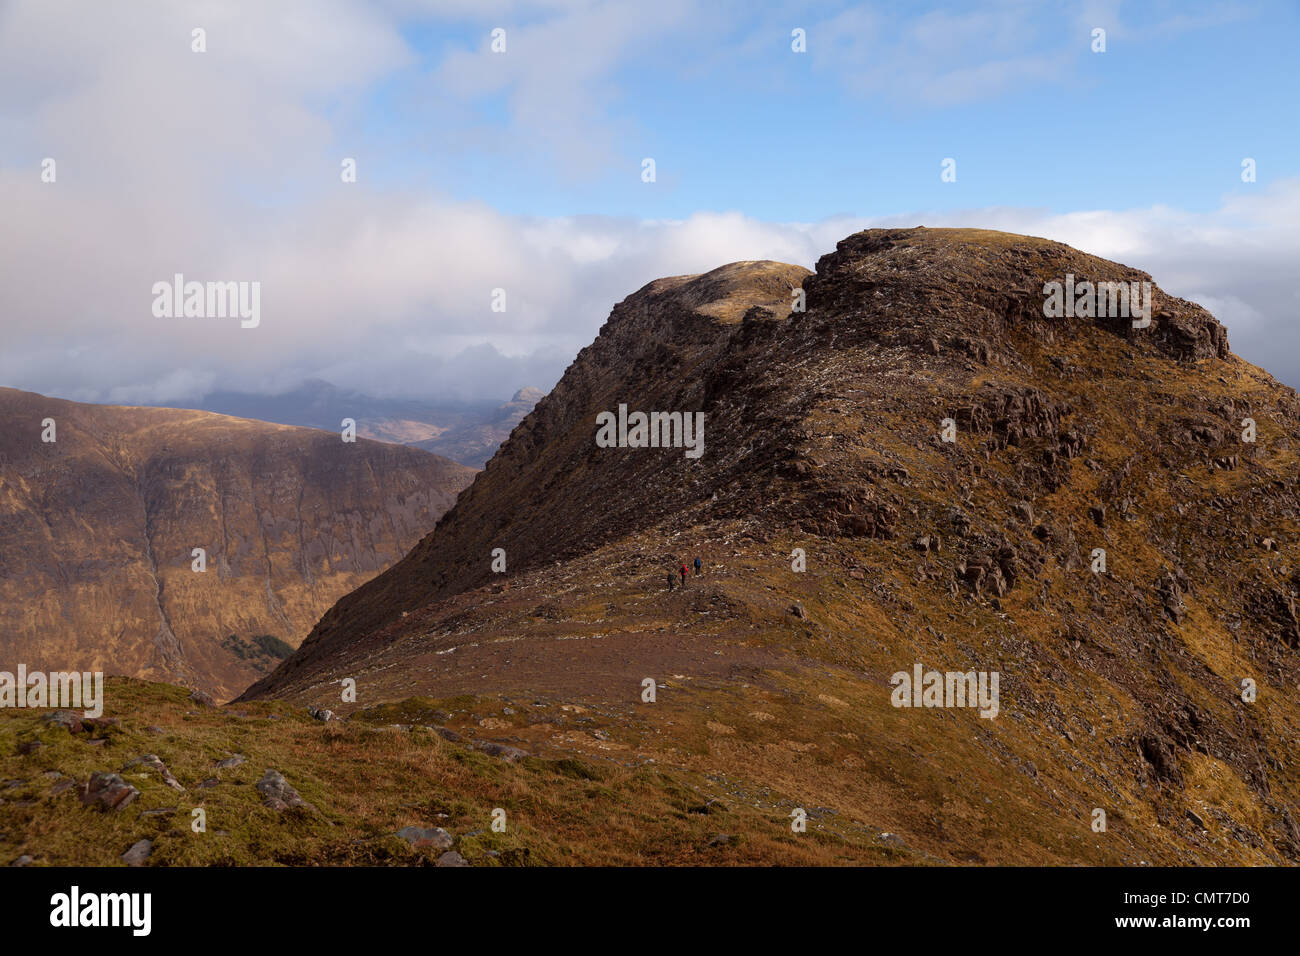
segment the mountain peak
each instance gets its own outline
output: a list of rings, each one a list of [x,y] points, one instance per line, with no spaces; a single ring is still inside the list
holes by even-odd
[[[925,344],[938,337],[976,336],[983,340],[1027,332],[1046,344],[1077,333],[1082,322],[1115,333],[1133,345],[1179,359],[1227,358],[1229,350],[1226,330],[1209,312],[1192,302],[1165,294],[1148,273],[1080,251],[1057,241],[983,229],[917,227],[905,229],[869,229],[847,237],[818,261],[816,273],[804,283],[809,321],[824,315],[850,319],[857,330],[893,335]],[[1107,311],[1101,284],[1123,285],[1122,292],[1149,296],[1150,326],[1136,329],[1130,315],[1078,315],[1073,307],[1082,297],[1093,296],[1097,314]],[[1054,317],[1043,314],[1050,297],[1044,288],[1059,283],[1066,314]]]
[[[651,676],[710,721],[686,746],[718,733],[761,765],[787,746],[817,748],[816,777],[857,788],[881,740],[898,744],[873,776],[896,814],[908,816],[933,775],[932,752],[953,755],[952,773],[997,796],[945,821],[927,850],[956,860],[987,852],[987,808],[1014,803],[1016,827],[1054,835],[1024,853],[1057,860],[1099,806],[1122,806],[1142,819],[1182,820],[1188,795],[1210,803],[1230,785],[1235,823],[1267,860],[1300,859],[1300,839],[1288,810],[1300,797],[1276,759],[1300,713],[1283,689],[1299,682],[1295,514],[1300,508],[1300,402],[1266,373],[1230,354],[1222,327],[1202,308],[1150,287],[1151,324],[1138,328],[1125,316],[1043,314],[1051,282],[1151,282],[1148,274],[1041,239],[976,230],[905,229],[858,232],[818,262],[816,275],[774,263],[737,263],[702,275],[658,280],[628,297],[437,526],[403,561],[334,605],[292,657],[246,693],[315,703],[336,697],[339,678],[364,673],[368,700],[510,694],[601,701],[612,714]],[[1001,715],[899,716],[889,684],[923,669],[1001,675]],[[700,457],[667,442],[596,441],[598,416],[615,411],[686,413],[702,424]],[[1127,852],[1165,861],[1231,859],[1240,840],[1200,843],[1173,827],[1142,828]],[[554,726],[514,727],[525,749],[548,747]],[[796,735],[779,746],[762,729],[788,708]],[[1259,683],[1267,720],[1239,695],[1244,677]],[[699,555],[706,571],[668,586],[669,576]],[[796,283],[806,291],[806,312],[787,309]],[[823,719],[828,731],[813,744],[804,729]],[[839,749],[847,736],[873,745]]]
[[[509,404],[524,403],[535,405],[546,393],[539,388],[528,386],[517,390],[510,400]]]
[[[793,293],[810,274],[804,267],[766,260],[734,262],[701,274],[667,277],[650,282],[615,306],[601,335],[608,339],[616,336],[619,341],[640,336],[657,341],[674,340],[699,342],[712,339],[719,330],[740,323],[752,309],[759,308],[778,318],[784,318],[790,311]]]
[[[1078,408],[1111,400],[1090,391],[1092,379],[1146,380],[1177,372],[1169,357],[1228,360],[1226,334],[1205,309],[1151,288],[1151,327],[1134,330],[1131,320],[1046,318],[1043,285],[1073,275],[1082,281],[1151,282],[1147,274],[1046,240],[978,229],[869,229],[846,238],[810,272],[797,266],[768,261],[735,262],[701,274],[656,279],[617,304],[594,342],[582,350],[560,382],[522,422],[436,530],[398,565],[337,605],[319,624],[296,659],[253,692],[278,684],[295,668],[323,662],[351,641],[382,632],[400,613],[485,584],[491,576],[484,555],[501,546],[514,572],[572,558],[654,525],[687,526],[704,520],[737,520],[821,535],[847,534],[890,540],[909,532],[914,504],[891,476],[929,474],[941,488],[959,483],[937,437],[941,419],[955,420],[965,436],[962,448],[1032,444],[1036,456],[1018,466],[1017,500],[1067,483],[1072,460],[1101,430],[1100,417],[1078,418]],[[596,415],[619,407],[699,413],[707,420],[706,453],[697,462],[672,449],[602,449],[594,441]],[[789,311],[798,287],[806,292],[806,312]]]

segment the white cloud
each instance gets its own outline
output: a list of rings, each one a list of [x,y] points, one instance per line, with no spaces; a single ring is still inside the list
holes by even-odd
[[[516,129],[528,129],[579,168],[615,145],[607,115],[610,72],[650,37],[691,50],[713,41],[707,30],[677,37],[678,24],[713,23],[684,0],[657,2],[652,19],[629,5],[593,2],[439,6],[419,0],[230,3],[142,0],[125,5],[19,0],[0,6],[0,202],[6,221],[0,232],[0,383],[89,400],[185,402],[210,388],[279,389],[315,375],[379,394],[507,396],[522,384],[548,386],[596,332],[613,304],[655,277],[705,271],[730,260],[772,258],[810,266],[847,234],[870,225],[977,225],[1048,236],[1148,270],[1168,291],[1219,303],[1239,353],[1268,362],[1285,380],[1300,381],[1294,274],[1300,189],[1294,181],[1232,197],[1207,215],[1167,208],[1085,211],[1062,215],[1011,208],[804,223],[766,223],[738,212],[702,211],[678,221],[602,217],[526,218],[423,191],[338,182],[338,159],[355,145],[335,141],[365,90],[414,63],[394,14],[434,10],[486,28],[501,22],[511,29],[507,56],[464,49],[436,71],[435,80],[470,96],[507,95]],[[246,331],[234,320],[153,318],[151,285],[178,272],[192,279],[261,281],[262,325]],[[907,50],[941,53],[962,37],[990,36],[988,48],[950,69],[1016,72],[1005,7],[996,16],[934,17],[903,25]],[[872,52],[877,15],[858,8],[840,15],[836,33],[810,29],[810,52],[829,47],[828,69]],[[46,155],[59,161],[57,184],[39,182],[39,162]],[[206,27],[209,53],[190,53],[190,29]],[[507,289],[507,313],[489,310],[491,291]]]
[[[41,186],[14,182],[12,175],[0,183],[0,201],[18,212],[17,227],[0,240],[0,283],[9,344],[0,357],[0,382],[84,398],[184,401],[184,388],[291,386],[286,377],[332,376],[339,384],[387,394],[452,392],[498,398],[525,384],[550,385],[577,350],[592,339],[614,303],[656,277],[705,271],[730,260],[771,258],[811,266],[843,236],[866,226],[974,225],[1049,237],[1151,272],[1165,290],[1220,307],[1238,353],[1264,362],[1285,379],[1300,381],[1293,273],[1300,240],[1291,225],[1300,214],[1300,183],[1292,181],[1204,216],[1165,208],[1057,214],[1005,208],[797,224],[761,222],[738,213],[701,212],[682,220],[652,222],[610,218],[520,219],[474,204],[357,192],[268,223],[224,246],[178,229],[164,255],[147,222],[134,222],[128,210],[103,201],[89,223],[83,209],[39,204]],[[233,319],[154,319],[150,313],[152,281],[170,276],[173,265],[194,279],[256,279],[263,283],[262,325],[246,331]],[[507,313],[490,311],[491,291],[507,289]],[[78,227],[95,237],[75,245]]]

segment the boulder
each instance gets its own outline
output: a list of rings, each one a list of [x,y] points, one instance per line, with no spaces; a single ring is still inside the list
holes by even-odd
[[[121,858],[128,866],[137,867],[145,864],[152,852],[152,841],[148,839],[141,839],[132,845],[126,852],[122,854]]]
[[[519,748],[491,741],[481,740],[474,740],[471,746],[490,756],[497,757],[508,762],[514,762],[530,755],[525,751]]]
[[[279,771],[269,768],[256,785],[256,789],[262,795],[264,804],[273,810],[282,811],[295,807],[301,807],[313,811],[317,808],[308,802],[293,788]]]
[[[73,734],[80,733],[83,729],[83,724],[81,719],[75,712],[67,710],[59,710],[47,716],[44,721],[51,726],[63,727]]]
[[[432,828],[424,828],[411,825],[404,827],[396,832],[397,836],[405,840],[416,848],[431,848],[439,850],[450,850],[454,843],[452,836],[444,829],[436,827]]]
[[[96,772],[91,775],[81,794],[81,800],[84,806],[93,806],[103,811],[120,811],[130,804],[139,794],[139,790],[125,782],[121,776],[115,773],[103,772]]]

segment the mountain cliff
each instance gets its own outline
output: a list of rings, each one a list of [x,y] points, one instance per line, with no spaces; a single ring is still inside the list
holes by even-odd
[[[335,600],[395,561],[449,508],[474,471],[426,452],[364,440],[346,444],[336,434],[179,410],[86,405],[0,388],[0,656],[11,671],[20,661],[31,670],[91,670],[178,682],[227,699],[280,661]],[[205,571],[194,571],[195,548],[206,551]]]
[[[720,799],[770,808],[775,828],[795,806],[835,814],[838,829],[875,828],[929,857],[954,862],[1173,864],[1286,862],[1300,859],[1300,773],[1289,759],[1300,712],[1293,690],[1300,681],[1300,564],[1300,406],[1293,391],[1230,352],[1225,329],[1202,307],[1162,292],[1147,274],[1046,240],[978,230],[893,229],[859,232],[807,270],[771,262],[739,262],[701,275],[657,280],[626,299],[435,528],[399,563],[337,602],[290,658],[246,693],[337,706],[340,677],[357,679],[359,709],[406,698],[473,696],[473,713],[520,748],[656,761],[716,780]],[[704,413],[704,454],[693,459],[679,447],[600,447],[597,416],[619,411]],[[900,707],[897,677],[915,670],[999,675],[1000,700],[992,715],[967,707]],[[1149,282],[1149,325],[1125,315],[1046,317],[1047,287]],[[521,702],[588,713],[586,727],[520,712]],[[698,555],[705,571],[669,591],[666,574]],[[653,705],[640,695],[649,678],[660,689]]]

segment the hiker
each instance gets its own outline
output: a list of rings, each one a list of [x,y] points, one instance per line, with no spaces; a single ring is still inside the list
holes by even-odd
[[[694,571],[697,576],[701,573],[701,569],[702,565],[701,559],[697,556],[694,560]]]
[[[675,586],[675,576],[674,572],[670,569],[667,573],[667,582],[669,590],[672,591]]]
[[[687,565],[683,563],[680,568],[680,574],[683,587],[687,578],[688,572]]]

